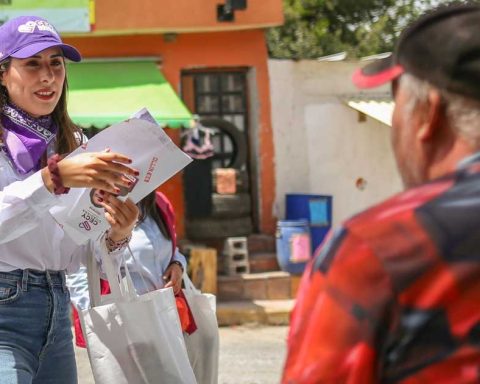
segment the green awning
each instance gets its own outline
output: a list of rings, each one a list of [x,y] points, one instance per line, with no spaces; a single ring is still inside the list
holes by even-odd
[[[189,127],[192,116],[171,86],[166,80],[154,62],[150,61],[105,61],[100,62],[68,63],[67,68],[69,89],[68,106],[69,113],[74,122],[85,127],[94,126],[98,128],[102,128],[129,118],[133,114],[145,106],[159,123],[174,128],[185,126]]]

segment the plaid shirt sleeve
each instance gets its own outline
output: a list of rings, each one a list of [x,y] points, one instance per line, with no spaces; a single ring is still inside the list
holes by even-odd
[[[343,228],[333,235],[321,249],[309,265],[303,276],[291,322],[288,340],[288,355],[284,369],[282,383],[286,384],[299,383],[372,383],[378,381],[379,365],[377,354],[377,346],[389,331],[385,327],[389,320],[393,298],[392,285],[381,264],[366,243]]]

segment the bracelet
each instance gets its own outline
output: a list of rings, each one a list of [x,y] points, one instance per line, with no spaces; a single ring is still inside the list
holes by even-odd
[[[53,191],[55,195],[65,194],[69,192],[70,188],[64,186],[61,179],[59,172],[58,166],[58,162],[64,157],[58,154],[54,154],[54,155],[47,159],[47,165],[53,185]]]
[[[184,271],[184,267],[183,267],[182,263],[177,260],[172,260],[169,264],[168,266],[173,265],[171,264],[175,264],[177,265],[181,268],[182,272]]]
[[[111,252],[125,248],[129,243],[131,239],[132,235],[131,234],[128,236],[118,241],[115,241],[110,238],[110,234],[108,231],[107,234],[105,238],[107,248],[109,252]]]

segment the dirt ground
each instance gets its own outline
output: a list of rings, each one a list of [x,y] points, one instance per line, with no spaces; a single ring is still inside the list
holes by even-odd
[[[277,327],[252,325],[220,328],[219,384],[278,384],[280,380],[286,349],[286,339],[288,327],[282,326]],[[86,350],[76,348],[79,384],[94,384],[87,356]]]

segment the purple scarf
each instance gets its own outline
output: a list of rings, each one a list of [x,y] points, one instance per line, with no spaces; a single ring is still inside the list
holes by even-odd
[[[6,146],[6,151],[16,169],[19,174],[26,174],[33,170],[38,171],[40,168],[41,158],[51,141],[55,139],[57,127],[50,115],[37,118],[32,117],[15,105],[11,103],[4,104],[3,112],[1,116],[1,123],[3,127],[3,140]]]

